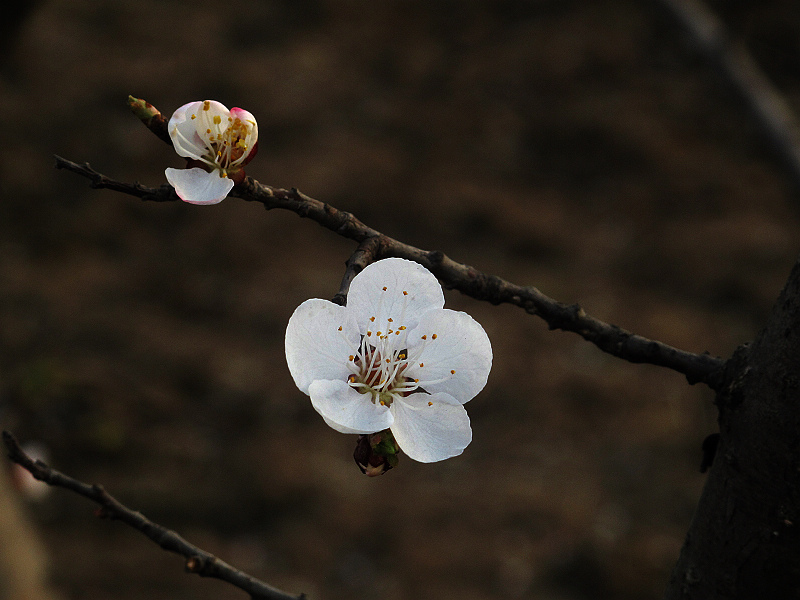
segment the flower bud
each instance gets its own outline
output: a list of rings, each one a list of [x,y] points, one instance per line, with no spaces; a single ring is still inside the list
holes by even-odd
[[[389,429],[372,434],[363,434],[358,437],[357,444],[353,455],[356,463],[363,473],[371,477],[383,474],[398,464],[399,447]]]

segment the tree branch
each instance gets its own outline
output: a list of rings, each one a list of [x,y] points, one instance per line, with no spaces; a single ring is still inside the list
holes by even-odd
[[[225,581],[249,594],[253,600],[305,600],[305,594],[295,596],[277,589],[235,568],[209,553],[191,544],[175,532],[151,521],[140,513],[129,509],[105,491],[102,486],[83,483],[56,470],[39,460],[35,460],[23,451],[14,436],[9,431],[3,431],[2,438],[7,449],[9,458],[30,472],[34,478],[55,487],[62,487],[91,500],[101,506],[96,512],[97,516],[120,521],[140,532],[163,549],[183,556],[186,560],[185,567],[188,572]]]
[[[367,266],[376,260],[376,256],[380,250],[380,236],[376,236],[367,238],[359,244],[358,248],[354,251],[346,262],[346,269],[340,287],[339,291],[332,300],[335,304],[345,305],[349,287],[354,277]]]
[[[720,384],[725,360],[706,354],[697,354],[678,349],[667,344],[640,336],[590,316],[577,304],[566,305],[550,298],[534,287],[516,285],[499,277],[481,272],[473,267],[454,261],[441,252],[424,250],[396,240],[364,224],[352,214],[305,195],[294,188],[288,190],[264,185],[247,176],[242,183],[234,187],[230,195],[247,201],[261,203],[267,209],[289,210],[361,245],[347,263],[347,270],[339,292],[333,299],[338,302],[344,301],[350,280],[369,262],[386,257],[399,257],[415,261],[429,269],[448,289],[455,289],[470,297],[497,305],[505,303],[517,306],[545,320],[550,328],[576,333],[605,352],[632,363],[644,363],[665,367],[683,374],[691,384],[702,382],[716,390]],[[88,163],[79,164],[56,156],[56,166],[79,174],[91,180],[93,188],[107,188],[149,201],[179,201],[171,186],[165,184],[158,188],[148,188],[138,183],[128,184],[113,180],[92,169]]]
[[[743,45],[732,40],[722,22],[699,0],[658,0],[690,35],[700,51],[731,85],[748,109],[776,154],[786,167],[796,191],[800,191],[800,124],[791,108],[779,91],[767,78]]]

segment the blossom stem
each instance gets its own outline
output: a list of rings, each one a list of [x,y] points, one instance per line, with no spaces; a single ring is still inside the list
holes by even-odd
[[[359,249],[366,255],[365,242],[369,241],[369,258],[398,257],[415,261],[427,268],[448,288],[456,289],[473,298],[495,304],[509,303],[545,320],[550,328],[576,333],[605,352],[629,362],[650,364],[668,368],[684,375],[690,384],[704,383],[716,391],[722,385],[725,360],[706,353],[698,354],[676,348],[662,342],[646,338],[588,315],[578,304],[568,305],[552,299],[533,286],[521,286],[455,261],[438,251],[427,251],[396,240],[368,226],[351,214],[303,194],[294,188],[288,190],[264,185],[247,176],[230,194],[246,201],[262,203],[267,209],[285,209],[312,220],[337,234],[360,243]],[[146,200],[173,201],[180,200],[170,187],[157,189],[115,181],[95,171],[87,164],[81,165],[56,156],[57,168],[65,168],[89,178],[97,188],[105,187]],[[341,289],[336,298],[344,299]]]

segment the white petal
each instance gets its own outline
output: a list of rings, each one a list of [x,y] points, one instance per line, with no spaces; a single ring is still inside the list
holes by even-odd
[[[245,140],[246,148],[244,153],[239,162],[244,163],[246,162],[246,157],[251,153],[255,146],[258,138],[258,126],[255,118],[250,112],[240,108],[235,107],[230,110],[231,117],[240,119],[243,122],[249,125],[249,134]]]
[[[418,327],[408,334],[409,353],[414,359],[407,372],[407,376],[420,380],[420,385],[429,393],[446,392],[462,403],[469,401],[483,389],[486,384],[492,363],[492,348],[488,337],[481,325],[466,313],[445,309],[426,312],[421,318]],[[416,349],[420,344],[424,344],[420,354],[416,354]],[[445,380],[438,383],[425,383],[437,380]],[[423,334],[428,339],[422,340]]]
[[[321,415],[324,421],[328,426],[341,433],[350,434],[359,434],[363,432],[356,430],[334,423],[323,415]]]
[[[374,316],[380,327],[384,327],[387,319],[391,317],[395,326],[404,325],[410,330],[416,325],[421,314],[429,310],[442,308],[444,304],[444,297],[441,286],[435,276],[416,262],[398,258],[387,258],[369,265],[352,280],[346,305],[353,310],[360,325],[362,334],[366,332],[369,318]]]
[[[304,302],[294,311],[287,326],[285,341],[286,360],[291,374],[298,388],[309,395],[309,387],[313,381],[337,379],[345,381],[351,372],[347,367],[349,355],[354,354],[360,341],[358,329],[349,310],[326,300],[318,299],[311,299]]]
[[[188,169],[181,169],[167,168],[165,172],[167,180],[174,188],[179,197],[184,201],[191,204],[206,205],[219,203],[225,198],[234,186],[233,181],[226,177],[222,177],[220,171],[215,170],[210,173],[198,167]]]
[[[401,450],[411,458],[420,462],[435,462],[461,454],[473,439],[469,418],[464,406],[447,394],[441,393],[431,395],[419,393],[402,398],[395,399],[391,407],[395,419],[391,430]]]
[[[344,433],[374,433],[388,428],[392,425],[394,418],[389,408],[372,402],[370,394],[361,394],[351,387],[345,380],[316,380],[309,387],[309,394],[314,407],[331,427]]]
[[[181,156],[188,158],[200,159],[207,151],[207,147],[198,133],[198,116],[203,104],[202,100],[185,104],[174,112],[168,124],[168,131],[176,151]]]

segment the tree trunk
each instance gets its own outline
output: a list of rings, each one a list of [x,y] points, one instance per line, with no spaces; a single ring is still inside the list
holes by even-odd
[[[764,328],[753,343],[738,350],[726,366],[725,383],[716,399],[719,411],[720,438],[714,462],[665,596],[666,600],[738,598],[778,600],[800,598],[800,267],[797,263]]]

